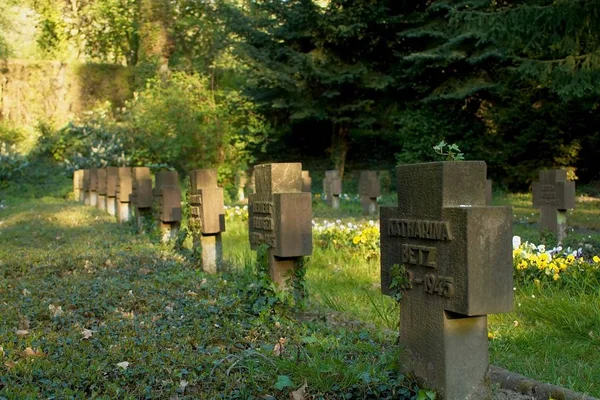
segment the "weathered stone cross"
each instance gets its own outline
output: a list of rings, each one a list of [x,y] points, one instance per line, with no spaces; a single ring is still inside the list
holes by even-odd
[[[109,215],[114,216],[116,215],[116,188],[118,177],[118,167],[106,167],[106,210]]]
[[[117,217],[119,222],[125,222],[129,221],[131,217],[130,198],[132,191],[132,170],[128,167],[119,167],[116,186],[116,195]]]
[[[269,267],[271,279],[279,286],[284,288],[289,286],[288,280],[293,277],[293,272],[298,266],[300,257],[310,255],[312,251],[312,210],[311,193],[302,193],[302,169],[300,163],[278,163],[258,165],[254,168],[256,187],[256,193],[249,195],[249,237],[252,250],[257,250],[259,246],[265,244],[269,249]]]
[[[404,368],[422,378],[426,385],[437,390],[445,400],[483,399],[489,389],[487,384],[488,358],[487,314],[511,311],[513,302],[512,257],[512,212],[510,207],[485,207],[486,166],[484,162],[465,161],[405,165],[397,167],[398,193],[398,208],[381,207],[381,281],[383,294],[397,294],[402,284],[400,340],[405,349],[402,358]]]
[[[323,182],[323,190],[325,194],[326,198],[327,204],[336,209],[340,207],[340,196],[342,192],[342,181],[338,170],[329,170],[325,172],[325,178]]]
[[[217,186],[217,171],[212,169],[192,170],[190,176],[190,193],[189,197],[190,213],[189,226],[193,234],[194,247],[201,249],[202,268],[206,272],[215,273],[221,270],[223,265],[222,261],[223,255],[221,233],[225,231],[224,193],[222,188]]]
[[[99,168],[97,174],[97,194],[98,192],[97,208],[101,210],[106,210],[106,188],[107,168]]]
[[[135,213],[136,223],[139,228],[143,227],[144,219],[149,217],[151,215],[152,207],[152,181],[150,175],[150,169],[147,167],[134,167],[132,170],[132,191],[130,197],[130,201],[133,213]]]
[[[567,209],[571,209],[575,208],[575,182],[567,180],[566,170],[541,170],[539,173],[539,182],[533,182],[533,204],[535,208],[540,208],[540,227],[555,233],[559,241],[566,237],[567,229]]]
[[[363,215],[374,215],[377,211],[377,199],[381,194],[380,182],[376,171],[361,171],[359,182],[359,194],[361,199],[361,203],[363,211]]]
[[[158,223],[158,227],[162,233],[162,240],[166,241],[175,237],[179,229],[182,216],[181,201],[181,190],[178,179],[178,173],[175,171],[160,171],[156,173],[155,180],[156,180],[153,195],[156,213],[156,219]]]

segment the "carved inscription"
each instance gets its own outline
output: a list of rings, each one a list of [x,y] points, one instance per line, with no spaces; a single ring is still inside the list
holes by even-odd
[[[554,185],[543,185],[540,187],[539,204],[545,206],[558,206],[558,201],[556,191]]]
[[[256,201],[252,203],[253,218],[252,216],[251,226],[253,231],[250,235],[251,244],[255,245],[266,244],[271,247],[276,247],[276,242],[274,233],[275,225],[273,217],[273,213],[274,207],[273,202],[263,201]],[[255,230],[266,231],[264,232],[258,232]]]
[[[202,204],[202,196],[198,194],[196,194],[190,196],[190,201],[189,199],[190,204],[194,205],[195,206],[201,206]]]
[[[402,219],[390,219],[388,225],[388,236],[409,238],[435,240],[442,241],[448,241],[452,240],[450,229],[448,222],[442,221],[416,220]]]
[[[418,246],[406,244],[403,244],[401,248],[401,259],[402,263],[406,264],[410,264],[418,266],[423,266],[427,267],[436,268],[436,258],[437,252],[436,248],[432,247]]]
[[[435,274],[424,274],[422,278],[415,278],[413,271],[407,271],[407,276],[410,282],[407,289],[413,289],[415,285],[423,285],[425,293],[450,298],[454,297],[455,291],[454,281],[452,277],[443,276],[439,276]]]

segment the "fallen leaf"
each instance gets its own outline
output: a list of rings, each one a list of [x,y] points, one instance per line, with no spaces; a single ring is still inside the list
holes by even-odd
[[[191,296],[192,297],[196,297],[197,295],[198,294],[190,290],[188,290],[187,295]]]
[[[30,347],[28,347],[23,351],[22,355],[25,357],[43,357],[45,354],[39,350],[35,350]]]
[[[82,340],[86,340],[91,338],[93,335],[93,331],[88,329],[84,329],[86,328],[82,329],[81,334],[83,335]]]
[[[306,396],[306,390],[308,386],[306,379],[304,383],[300,388],[299,388],[291,393],[290,398],[293,400],[305,400]]]
[[[20,329],[16,331],[17,336],[25,336],[29,334],[28,330],[22,330]]]
[[[50,304],[49,307],[50,312],[51,312],[53,317],[55,318],[61,316],[63,313],[62,307],[60,306],[56,306],[52,304]]]
[[[588,334],[591,339],[594,339],[595,337],[593,330],[592,332],[591,330]]]
[[[9,370],[15,367],[16,366],[16,362],[8,361],[3,364],[9,369]]]
[[[167,305],[165,308],[166,311],[169,312],[173,312],[174,308],[170,305]]]
[[[5,356],[4,350],[2,345],[1,347],[0,345],[0,356],[3,357]]]
[[[27,289],[26,288],[22,290],[23,297],[24,296],[28,296],[32,293]]]
[[[513,323],[514,326],[517,327],[519,326],[519,321],[515,320]]]
[[[182,391],[182,395],[186,394],[185,393],[185,390],[189,383],[189,382],[185,380],[181,380],[179,386],[179,387]]]
[[[284,351],[284,345],[286,341],[286,338],[281,337],[275,345],[273,349],[273,353],[277,356],[280,356]]]
[[[138,274],[141,275],[146,275],[150,273],[151,271],[150,269],[146,268],[141,268],[138,270]]]
[[[116,365],[124,370],[126,370],[128,368],[129,364],[129,362],[125,361],[121,362],[116,364]]]
[[[29,329],[30,325],[30,321],[25,317],[19,321],[18,328],[20,330],[25,330]]]

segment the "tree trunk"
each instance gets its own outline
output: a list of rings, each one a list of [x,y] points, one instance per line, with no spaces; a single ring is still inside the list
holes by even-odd
[[[337,169],[341,178],[343,178],[345,167],[345,163],[349,145],[348,141],[350,129],[349,124],[345,123],[334,124],[332,134],[331,157],[336,169]]]

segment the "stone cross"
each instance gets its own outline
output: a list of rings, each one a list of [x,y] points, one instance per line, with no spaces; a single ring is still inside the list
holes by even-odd
[[[88,169],[84,169],[83,172],[83,182],[82,186],[83,196],[83,201],[84,205],[89,206],[91,201],[91,193],[90,189],[91,183],[91,177],[90,170]]]
[[[566,170],[541,170],[539,173],[539,182],[533,182],[533,206],[540,209],[540,228],[555,233],[558,241],[562,240],[566,237],[567,231],[567,210],[575,208],[575,182],[567,180]]]
[[[145,219],[151,217],[153,200],[152,197],[152,180],[150,174],[150,169],[147,167],[134,167],[132,170],[132,189],[130,197],[130,206],[135,217],[138,228],[143,228]]]
[[[90,198],[89,205],[93,207],[97,207],[98,203],[98,168],[89,168],[89,186]]]
[[[178,173],[175,171],[158,171],[155,177],[155,187],[153,193],[155,208],[156,219],[158,223],[158,227],[162,233],[162,240],[165,241],[175,238],[179,230],[182,216],[181,199],[181,190],[178,179]]]
[[[302,179],[303,183],[302,190],[303,192],[312,193],[312,179],[308,170],[303,170],[302,173]]]
[[[119,167],[117,172],[116,195],[115,197],[117,210],[116,211],[118,221],[121,223],[129,221],[131,217],[130,198],[132,191],[132,171],[130,167]]]
[[[359,193],[361,200],[363,215],[374,215],[377,211],[377,199],[381,194],[380,182],[376,171],[361,171],[359,182]]]
[[[194,248],[201,249],[201,265],[204,272],[215,273],[223,269],[223,257],[221,233],[225,231],[225,218],[223,189],[217,186],[217,172],[213,169],[193,170],[190,174],[190,192],[189,196],[190,214],[189,225],[193,236]]]
[[[487,314],[509,312],[513,307],[512,212],[510,207],[485,207],[486,164],[480,161],[430,163],[397,166],[398,207],[382,207],[380,211],[381,235],[381,275],[382,293],[390,295],[402,294],[401,305],[400,342],[404,347],[402,364],[406,369],[421,378],[426,386],[434,389],[446,400],[482,399],[489,395]]]
[[[106,167],[106,210],[109,215],[114,216],[116,215],[116,188],[118,177],[118,167]]]
[[[311,194],[302,192],[302,168],[300,163],[274,163],[258,165],[254,169],[256,184],[256,193],[249,195],[249,237],[252,250],[256,250],[262,245],[266,245],[268,250],[269,274],[274,283],[281,288],[288,288],[293,287],[294,272],[300,264],[302,256],[312,255],[312,209]]]
[[[73,181],[74,199],[77,201],[83,202],[83,177],[84,171],[80,169],[73,172]]]
[[[98,209],[106,211],[106,190],[107,186],[106,184],[107,172],[107,168],[99,168],[97,173],[98,179],[97,188],[98,196],[97,207]]]
[[[323,189],[328,205],[335,209],[339,208],[340,204],[340,196],[342,192],[342,183],[341,179],[339,175],[339,171],[335,170],[329,170],[325,172],[325,178],[323,182]]]

